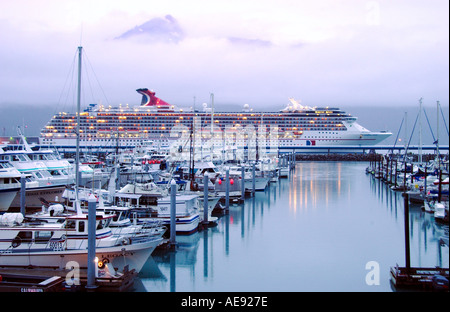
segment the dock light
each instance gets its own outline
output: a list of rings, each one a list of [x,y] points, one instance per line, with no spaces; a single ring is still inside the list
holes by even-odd
[[[95,270],[95,277],[98,277],[98,269],[100,264],[99,263],[98,257],[95,257],[94,261],[96,265],[94,266]],[[103,262],[102,265],[103,267]]]

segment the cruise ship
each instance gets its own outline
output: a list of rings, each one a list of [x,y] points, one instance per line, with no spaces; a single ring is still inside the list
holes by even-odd
[[[308,107],[291,98],[287,107],[278,111],[253,111],[246,103],[240,112],[215,111],[213,94],[211,105],[203,104],[200,110],[179,108],[157,97],[154,91],[144,88],[135,90],[143,97],[139,106],[121,105],[114,107],[97,104],[91,104],[80,113],[79,143],[81,148],[111,149],[118,148],[133,148],[145,142],[151,142],[156,146],[184,148],[194,135],[197,139],[195,145],[205,146],[205,140],[214,139],[220,147],[225,142],[232,145],[251,146],[250,139],[256,137],[256,144],[275,144],[277,148],[291,148],[309,146],[374,146],[393,134],[385,131],[372,132],[357,123],[357,119],[339,108],[325,107]],[[54,116],[41,131],[40,144],[66,149],[74,149],[76,145],[77,113],[60,112]]]

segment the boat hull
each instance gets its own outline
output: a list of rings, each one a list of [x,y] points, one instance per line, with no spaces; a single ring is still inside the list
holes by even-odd
[[[176,234],[179,235],[188,235],[194,233],[198,230],[198,228],[200,221],[200,217],[198,213],[187,216],[177,216],[176,219]],[[170,229],[170,217],[158,217],[151,220],[158,220],[162,222],[162,224]],[[142,220],[145,221],[145,219]]]
[[[53,202],[57,199],[61,200],[63,194],[66,187],[65,185],[56,185],[58,186],[51,185],[51,186],[32,188],[26,188],[26,199],[25,206],[28,208],[42,208],[42,203],[40,199],[42,198],[48,202]],[[11,203],[10,208],[20,208],[20,192],[17,192],[15,197]]]
[[[267,186],[270,179],[270,178],[255,177],[255,191],[264,191]],[[245,189],[250,191],[253,190],[253,183],[252,179],[245,179]]]
[[[10,207],[17,194],[19,190],[20,189],[17,188],[13,189],[6,189],[0,190],[0,212],[2,212],[7,211]]]
[[[0,266],[8,266],[27,267],[32,266],[53,268],[62,269],[78,266],[78,268],[83,269],[87,268],[87,249],[79,250],[47,251],[32,251],[28,252],[24,249],[20,250],[14,250],[10,252],[3,252],[0,258]],[[113,266],[117,270],[122,271],[127,264],[130,271],[133,269],[139,272],[156,247],[161,243],[162,238],[156,238],[154,239],[125,245],[110,247],[96,248],[96,257],[100,260],[107,259]]]

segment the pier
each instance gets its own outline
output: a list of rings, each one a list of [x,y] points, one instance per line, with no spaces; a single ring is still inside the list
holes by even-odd
[[[449,269],[440,267],[423,267],[411,266],[410,253],[410,205],[417,202],[426,213],[433,213],[435,222],[440,222],[448,224],[449,220],[448,195],[448,176],[449,168],[448,155],[442,155],[442,160],[439,156],[439,162],[431,166],[431,161],[436,159],[436,155],[426,155],[426,157],[415,155],[408,160],[400,155],[391,154],[370,161],[369,165],[366,171],[395,191],[401,192],[404,199],[404,212],[405,266],[401,267],[397,264],[390,269],[390,276],[393,287],[397,289],[415,289],[425,291],[448,291]],[[430,183],[428,179],[429,175],[435,177],[434,183]],[[429,195],[430,188],[435,189],[435,196]],[[446,193],[444,193],[443,184],[446,188]],[[446,176],[447,182],[443,181]],[[414,167],[421,167],[415,170]],[[443,208],[438,210],[438,206]],[[430,206],[435,207],[430,209]]]

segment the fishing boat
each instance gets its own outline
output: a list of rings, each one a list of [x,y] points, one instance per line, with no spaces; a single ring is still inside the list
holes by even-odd
[[[165,196],[157,199],[157,204],[154,203],[154,197],[149,198],[145,193],[124,193],[118,192],[114,194],[116,206],[133,208],[132,213],[135,213],[138,220],[144,222],[160,221],[165,227],[170,227],[170,210],[171,200],[170,196]],[[178,234],[187,235],[196,232],[199,224],[201,220],[199,210],[198,195],[193,195],[177,194],[176,199],[176,233]]]
[[[80,268],[87,268],[88,240],[88,223],[87,214],[76,214],[62,218],[64,222],[47,222],[43,220],[26,218],[20,213],[4,213],[0,219],[0,266],[17,267],[32,267],[63,268],[71,261],[77,262]],[[127,266],[131,270],[139,272],[152,252],[162,241],[162,237],[135,237],[134,241],[127,236],[114,236],[109,225],[114,216],[96,212],[96,218],[95,249],[97,259],[111,263],[116,270],[121,271]]]
[[[261,170],[255,165],[255,175],[254,179],[255,183],[255,191],[264,191],[268,184],[271,178],[269,175],[263,175]],[[252,166],[244,166],[244,180],[243,178],[245,190],[249,191],[253,190],[253,170]],[[229,171],[230,169],[230,175],[242,177],[241,171],[241,167],[235,166],[230,166]]]
[[[66,187],[66,184],[60,184],[52,183],[52,178],[45,175],[45,171],[37,169],[32,171],[22,170],[19,169],[20,174],[24,174],[26,191],[26,208],[40,208],[42,204],[42,199],[43,199],[49,202],[54,202],[59,200],[62,196]],[[20,208],[20,193],[16,191],[16,195],[10,205],[10,209],[15,209]],[[29,166],[27,163],[26,159],[22,165]]]
[[[9,209],[21,186],[20,179],[21,179],[21,175],[19,171],[13,167],[10,163],[6,161],[0,160],[0,212],[6,211]]]
[[[53,155],[53,151],[46,153],[35,153],[28,144],[24,141],[22,146],[18,149],[13,149],[10,145],[6,144],[0,146],[0,161],[8,162],[21,173],[25,175],[26,199],[26,208],[40,208],[42,199],[50,202],[57,201],[61,198],[66,186],[74,182],[74,175],[70,176],[63,166],[54,167],[49,169],[45,163],[46,160],[49,161],[49,155]],[[15,197],[10,205],[10,208],[20,208],[20,194],[17,192]],[[53,159],[54,164],[57,160]],[[61,160],[60,162],[65,162]]]

